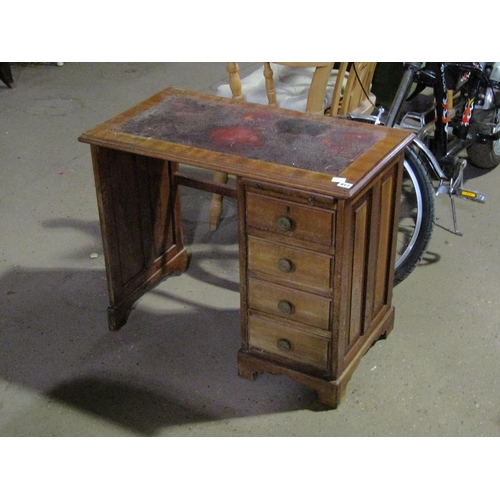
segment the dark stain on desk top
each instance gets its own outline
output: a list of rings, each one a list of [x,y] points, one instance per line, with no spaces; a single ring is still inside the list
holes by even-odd
[[[339,119],[318,120],[306,116],[284,115],[269,106],[239,106],[229,99],[208,100],[194,96],[174,95],[168,96],[159,103],[129,120],[113,127],[115,131],[128,134],[251,159],[334,175],[340,174],[357,158],[386,135],[383,129],[353,127]]]

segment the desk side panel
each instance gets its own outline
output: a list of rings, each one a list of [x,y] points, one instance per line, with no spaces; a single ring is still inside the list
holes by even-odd
[[[346,203],[342,240],[337,244],[343,247],[343,260],[337,258],[338,274],[341,278],[336,292],[342,305],[340,313],[338,358],[339,374],[357,363],[372,343],[382,334],[388,334],[392,326],[393,308],[391,304],[394,274],[395,250],[400,190],[398,188],[400,182],[403,156],[399,155],[372,184],[351,203]]]
[[[92,150],[94,171],[106,266],[110,301],[110,329],[120,328],[114,323],[122,323],[122,317],[142,293],[164,275],[183,271],[187,265],[186,256],[179,260],[179,254],[184,253],[180,212],[180,203],[179,196],[172,181],[177,166],[166,161],[111,149],[94,146]],[[117,317],[113,321],[112,316],[117,309]]]

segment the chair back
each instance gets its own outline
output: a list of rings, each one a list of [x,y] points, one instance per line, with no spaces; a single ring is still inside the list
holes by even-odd
[[[333,69],[334,63],[330,62],[325,62],[303,63],[297,62],[293,63],[282,62],[273,64],[284,67],[284,71],[278,72],[279,82],[281,87],[288,87],[288,93],[292,94],[301,93],[303,98],[306,98],[305,107],[305,111],[309,113],[320,114],[324,113],[327,88],[331,75]],[[263,71],[265,83],[269,106],[278,106],[276,92],[275,78],[271,63],[265,62]],[[300,92],[300,87],[305,87]]]
[[[273,63],[265,62],[262,67],[243,79],[239,75],[239,67],[237,63],[226,63],[229,76],[229,84],[219,86],[217,95],[239,99],[317,114],[344,115],[353,112],[357,114],[366,114],[372,112],[376,98],[370,90],[376,63],[372,63],[294,62],[285,62]]]
[[[332,96],[331,105],[328,114],[332,116],[352,114],[370,114],[373,110],[375,105],[376,97],[371,91],[371,86],[377,62],[341,62],[337,71],[337,83]]]

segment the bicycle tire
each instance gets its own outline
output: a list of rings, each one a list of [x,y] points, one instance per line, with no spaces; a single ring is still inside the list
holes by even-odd
[[[434,221],[435,199],[434,189],[424,163],[420,157],[409,147],[405,152],[402,193],[401,194],[400,215],[398,229],[398,238],[394,279],[394,285],[397,285],[407,278],[417,266],[421,260],[431,238]]]
[[[476,142],[467,148],[467,152],[469,159],[473,165],[479,168],[489,170],[497,167],[500,163],[500,139],[496,140],[488,141],[484,143]],[[500,110],[491,110],[475,110],[471,122],[471,129],[475,132],[480,132],[486,134],[491,133],[491,125],[487,126],[500,118]]]

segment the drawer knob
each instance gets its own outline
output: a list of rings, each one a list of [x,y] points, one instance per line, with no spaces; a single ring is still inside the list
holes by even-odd
[[[279,229],[285,231],[289,231],[292,227],[292,220],[287,217],[283,216],[278,218],[277,225]]]
[[[279,311],[285,314],[291,314],[292,312],[292,308],[293,308],[291,303],[285,300],[280,300],[278,303],[278,307]]]
[[[277,342],[277,346],[279,350],[283,352],[287,352],[291,350],[291,343],[286,339],[279,339]]]
[[[282,272],[287,273],[291,271],[292,269],[292,264],[290,260],[283,258],[278,261],[278,269]]]

